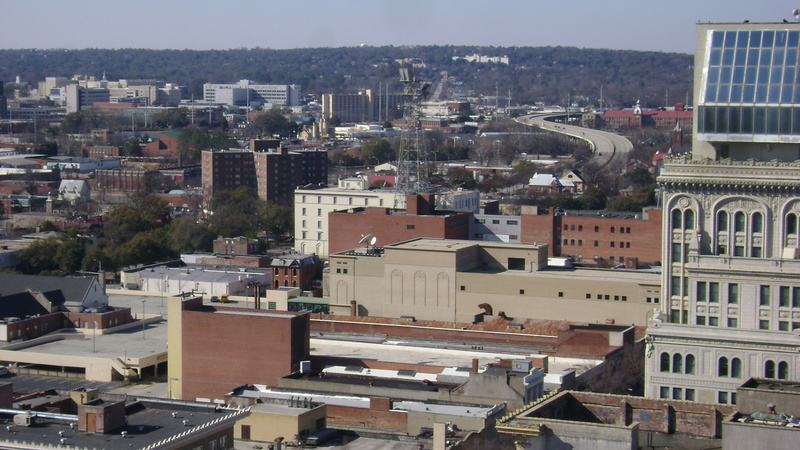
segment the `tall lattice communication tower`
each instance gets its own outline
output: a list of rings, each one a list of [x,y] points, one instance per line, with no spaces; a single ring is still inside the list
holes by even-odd
[[[406,195],[427,193],[432,189],[427,174],[428,169],[424,135],[419,118],[419,105],[427,95],[432,83],[419,80],[415,77],[412,68],[404,67],[400,69],[400,79],[404,87],[404,105],[403,116],[405,127],[401,132],[400,139],[400,146],[397,161],[397,175],[396,179],[395,208],[401,208],[405,207]]]

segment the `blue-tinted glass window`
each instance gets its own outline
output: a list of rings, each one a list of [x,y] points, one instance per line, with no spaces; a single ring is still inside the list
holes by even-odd
[[[753,47],[760,47],[761,45],[762,33],[761,31],[752,31],[750,34],[750,46]]]
[[[738,48],[735,52],[735,56],[734,65],[741,66],[746,65],[747,50],[743,48]]]
[[[796,31],[790,31],[788,34],[787,43],[787,47],[792,48],[797,48],[800,43],[800,32]]]
[[[767,134],[778,134],[779,130],[779,108],[767,108]]]
[[[791,103],[793,98],[793,86],[791,85],[784,85],[782,89],[781,96],[781,100],[780,98],[781,103]]]
[[[716,108],[717,116],[716,120],[717,128],[717,132],[723,133],[728,131],[727,130],[728,116],[728,112],[727,108],[723,107]]]
[[[780,108],[780,134],[790,134],[792,129],[792,108],[788,108],[784,107],[785,108]]]
[[[742,84],[744,81],[744,77],[745,67],[741,66],[738,66],[733,68],[733,74],[732,83],[735,84]]]
[[[755,85],[745,85],[744,90],[742,101],[744,102],[751,103],[755,101]]]
[[[740,108],[736,107],[729,107],[729,118],[728,133],[740,133],[741,129],[741,119]]]
[[[749,32],[747,31],[740,31],[738,32],[737,43],[737,47],[740,48],[744,48],[748,47],[749,43]]]
[[[723,66],[720,72],[720,78],[719,83],[722,84],[730,83],[731,79],[732,69],[731,67]]]
[[[753,133],[753,107],[746,107],[742,109],[741,132],[744,133]]]
[[[751,48],[748,53],[748,60],[747,64],[751,66],[759,65],[758,64],[759,60],[759,56],[760,50],[756,48],[756,49]]]
[[[785,65],[790,66],[795,66],[797,62],[797,49],[795,48],[789,48],[786,52],[785,61]]]
[[[707,86],[706,90],[706,94],[705,101],[708,102],[715,102],[716,100],[717,86],[716,84],[711,84]]]
[[[792,134],[796,135],[800,134],[800,108],[793,108],[793,118],[794,116]]]
[[[795,78],[795,67],[788,67],[788,66],[784,68],[784,74],[783,83],[787,86],[791,86],[793,83],[792,79],[793,81]]]
[[[769,79],[770,69],[768,66],[762,66],[758,68],[757,83],[761,84],[765,84],[767,83]]]
[[[724,32],[720,31],[716,31],[712,33],[712,48],[718,48],[722,47],[723,42],[724,38]]]
[[[709,63],[712,66],[716,66],[720,65],[721,59],[721,50],[717,49],[711,51]]]
[[[750,84],[755,84],[756,80],[756,76],[758,71],[757,67],[747,67],[745,70],[745,80],[744,78],[745,83]]]
[[[705,132],[705,107],[699,107],[697,115],[697,128],[699,132]]]
[[[742,89],[743,89],[741,85],[732,85],[730,89],[730,97],[729,101],[732,103],[740,103],[742,100]]]
[[[755,101],[758,103],[762,103],[766,102],[767,98],[767,86],[762,84],[760,84],[756,86],[756,92]]]
[[[762,34],[761,48],[770,48],[773,46],[774,36],[774,31],[764,31]]]
[[[717,102],[727,102],[729,101],[729,97],[730,87],[729,85],[720,85],[718,89],[717,98]]]
[[[711,84],[715,84],[719,82],[719,71],[720,71],[719,67],[714,66],[709,68],[707,78],[707,83]]]
[[[766,108],[762,107],[758,107],[754,109],[754,133],[761,134],[765,133],[766,129]]]
[[[783,72],[780,67],[773,67],[771,71],[770,83],[773,85],[781,83]]]
[[[729,66],[733,64],[734,54],[734,50],[732,49],[724,49],[723,52],[722,65],[727,66]]]
[[[775,34],[775,46],[776,48],[781,47],[786,47],[787,41],[787,31],[776,31]]]
[[[710,133],[716,132],[716,112],[714,107],[708,107],[705,111],[705,130]]]
[[[735,47],[737,34],[736,32],[730,31],[731,32],[726,32],[724,42],[724,47],[726,48],[730,48]]]
[[[784,62],[784,58],[785,50],[781,49],[776,49],[773,53],[773,58],[772,65],[775,66],[783,66]]]
[[[781,131],[780,129],[781,134],[790,134],[792,131],[792,108],[780,108],[781,122]]]
[[[760,56],[761,56],[760,61],[760,65],[764,66],[768,66],[771,62],[772,52],[770,49],[762,49]]]
[[[769,87],[769,93],[768,102],[771,103],[778,103],[780,98],[780,85],[774,85]]]

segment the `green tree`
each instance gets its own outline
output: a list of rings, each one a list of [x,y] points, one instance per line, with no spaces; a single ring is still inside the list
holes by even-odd
[[[364,164],[371,164],[376,161],[380,164],[394,160],[396,156],[391,144],[389,141],[383,138],[372,138],[363,143],[361,151],[361,159]]]
[[[139,157],[143,156],[143,152],[140,144],[138,139],[134,137],[130,137],[125,143],[122,149],[122,155],[130,157]]]
[[[212,250],[213,242],[216,236],[212,230],[205,224],[199,223],[193,218],[187,217],[173,220],[169,226],[169,241],[171,249],[177,254],[184,253],[190,253],[198,251],[208,252]]]
[[[153,195],[145,195],[137,194],[132,197],[130,204],[119,204],[109,215],[109,219],[104,228],[104,235],[110,240],[113,245],[121,245],[129,241],[138,234],[161,227],[169,223],[171,210],[170,206],[164,201]]]
[[[51,272],[58,271],[59,265],[53,258],[57,253],[61,244],[60,239],[54,238],[50,238],[45,240],[37,240],[25,249],[19,252],[19,256],[23,272],[29,274],[40,274],[44,272]]]
[[[474,189],[478,185],[472,174],[464,168],[459,167],[447,171],[446,180],[449,185],[454,188]]]
[[[85,254],[83,238],[72,237],[71,238],[63,239],[60,244],[58,249],[53,257],[53,261],[58,265],[60,270],[68,274],[74,273],[81,269],[82,263]]]
[[[581,196],[581,200],[583,203],[583,209],[590,210],[600,210],[606,208],[607,199],[605,193],[600,188],[593,186],[586,188],[586,189]]]
[[[271,136],[273,135],[288,136],[296,134],[297,126],[294,122],[289,121],[278,109],[274,108],[267,112],[257,115],[252,124],[264,135]]]

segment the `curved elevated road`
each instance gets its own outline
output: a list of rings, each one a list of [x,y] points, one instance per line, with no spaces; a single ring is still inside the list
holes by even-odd
[[[519,117],[517,121],[526,125],[537,126],[543,130],[559,133],[586,141],[591,145],[595,158],[603,167],[614,161],[625,161],[625,155],[633,149],[633,145],[627,138],[613,133],[595,130],[578,126],[552,122],[546,119],[565,116],[567,113],[545,113]]]

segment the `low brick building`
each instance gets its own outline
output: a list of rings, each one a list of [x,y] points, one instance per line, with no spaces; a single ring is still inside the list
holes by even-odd
[[[244,384],[275,384],[282,377],[299,370],[301,361],[308,360],[310,332],[309,313],[266,311],[238,308],[204,306],[200,297],[187,300],[173,298],[169,300],[168,313],[170,318],[168,335],[170,394],[172,398],[187,400],[199,399],[209,401],[222,398],[233,389]]]
[[[650,207],[641,213],[633,213],[606,211],[562,211],[551,208],[545,211],[540,210],[524,211],[521,217],[521,242],[548,243],[549,256],[572,256],[576,261],[595,262],[599,263],[604,261],[611,265],[622,263],[634,268],[641,263],[653,263],[661,261],[662,224],[662,210]]]
[[[351,249],[360,246],[359,242],[366,234],[370,234],[376,238],[376,244],[385,245],[420,237],[452,239],[469,239],[470,212],[435,211],[435,200],[433,195],[409,195],[407,199],[405,210],[376,207],[367,208],[361,207],[332,212],[328,214],[329,240],[329,250],[331,254]]]

